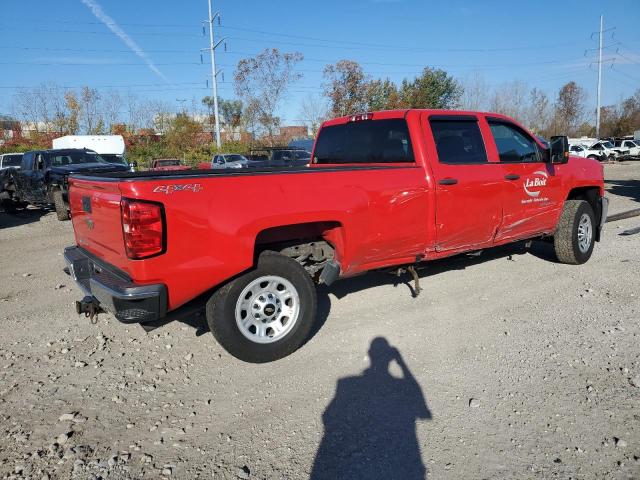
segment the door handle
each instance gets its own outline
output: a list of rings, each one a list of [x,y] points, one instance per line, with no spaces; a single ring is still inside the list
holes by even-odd
[[[458,183],[458,180],[454,178],[446,178],[439,180],[438,184],[439,183],[441,185],[454,185]]]
[[[519,175],[515,174],[508,174],[503,177],[507,180],[517,180],[521,177]]]

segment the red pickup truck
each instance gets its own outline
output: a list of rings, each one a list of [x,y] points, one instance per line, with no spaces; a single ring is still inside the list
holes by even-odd
[[[73,176],[70,182],[70,206],[77,245],[64,250],[69,272],[87,295],[75,305],[78,312],[91,315],[105,308],[125,323],[142,323],[175,317],[199,299],[206,298],[206,319],[215,338],[233,355],[248,362],[266,362],[289,355],[305,341],[316,316],[315,281],[330,285],[336,279],[380,268],[411,269],[417,263],[525,239],[548,237],[553,240],[559,261],[577,265],[588,261],[606,218],[608,201],[604,196],[603,167],[595,160],[568,156],[567,137],[553,137],[548,147],[512,119],[499,114],[429,110],[400,110],[368,113],[335,119],[322,124],[309,167],[170,172],[111,173]]]
[[[184,164],[181,160],[177,159],[156,159],[153,160],[149,169],[151,171],[176,171],[189,170],[192,168]]]

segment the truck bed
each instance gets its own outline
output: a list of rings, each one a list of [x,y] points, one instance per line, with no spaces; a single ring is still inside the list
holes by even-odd
[[[213,286],[250,268],[253,263],[256,246],[276,241],[284,232],[275,227],[284,225],[295,232],[296,238],[312,238],[324,234],[335,236],[334,242],[342,244],[343,276],[386,264],[411,262],[424,251],[428,219],[434,203],[426,199],[431,195],[424,178],[424,170],[418,165],[368,165],[359,165],[249,169],[151,172],[125,172],[73,176],[70,181],[72,219],[77,245],[103,261],[120,269],[138,284],[166,283],[169,309],[174,309]],[[123,199],[161,204],[165,219],[166,250],[163,254],[141,261],[128,258],[124,250],[121,204]]]
[[[329,167],[321,166],[266,167],[254,168],[232,169],[200,169],[177,171],[165,171],[113,172],[93,174],[76,174],[73,178],[94,179],[98,181],[110,181],[161,180],[166,178],[177,179],[200,178],[236,176],[242,176],[263,175],[322,172],[350,171],[359,170],[372,170],[389,169],[408,168],[408,166],[388,165],[383,165],[379,164],[375,165],[367,164],[369,165],[355,165],[333,166]]]

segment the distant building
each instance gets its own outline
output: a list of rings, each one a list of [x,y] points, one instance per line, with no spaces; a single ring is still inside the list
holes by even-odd
[[[22,132],[20,122],[13,118],[7,115],[0,115],[0,145],[4,144],[7,141],[20,137]]]

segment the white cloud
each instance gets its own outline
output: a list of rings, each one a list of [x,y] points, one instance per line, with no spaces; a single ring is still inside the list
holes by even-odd
[[[167,77],[157,68],[153,62],[131,37],[109,16],[105,13],[100,5],[95,0],[81,0],[92,12],[96,18],[102,22],[119,38],[140,58],[145,62],[154,73],[168,83],[170,83]]]

